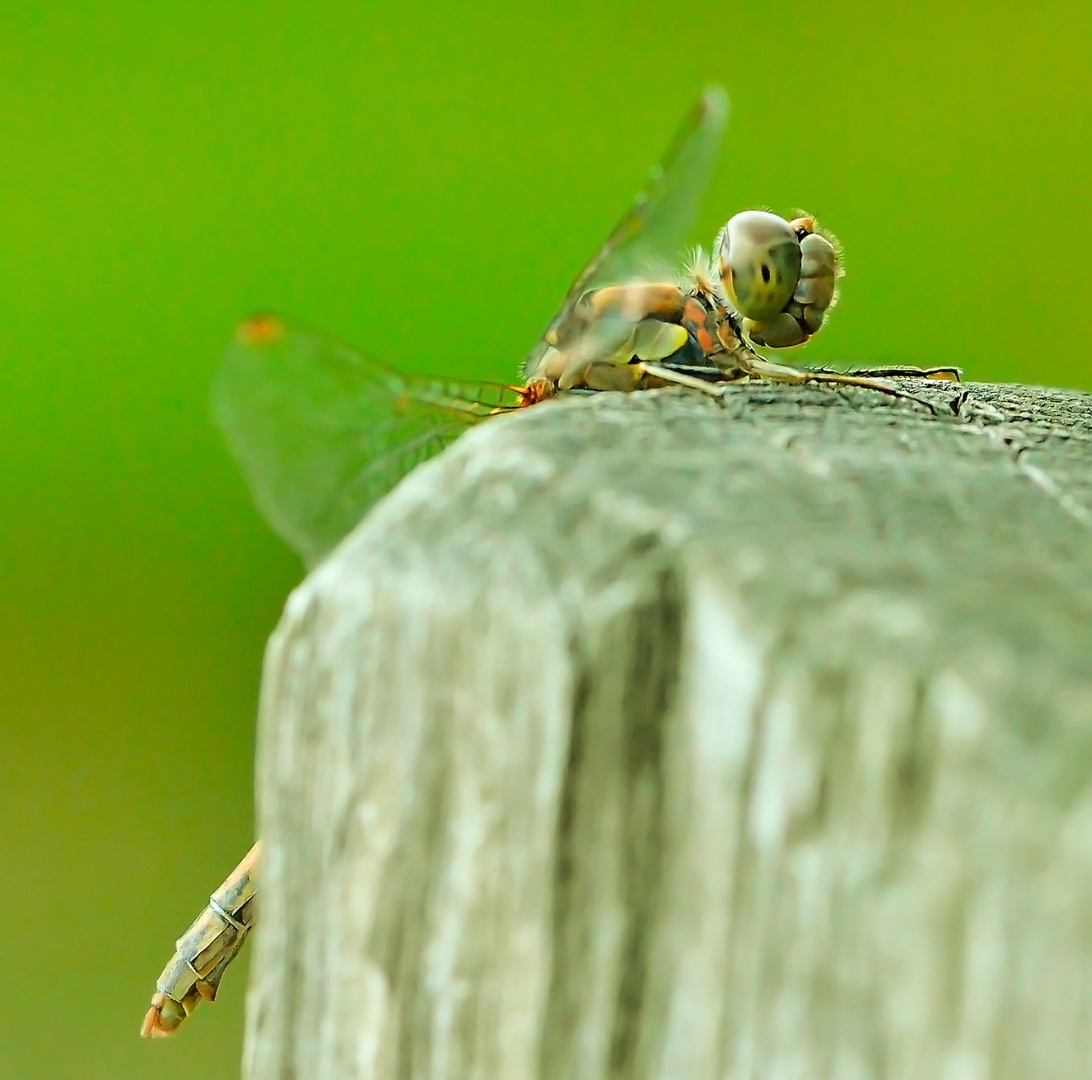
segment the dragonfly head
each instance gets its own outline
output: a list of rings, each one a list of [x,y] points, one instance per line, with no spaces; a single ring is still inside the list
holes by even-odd
[[[736,215],[724,226],[717,240],[718,271],[726,299],[743,318],[744,329],[755,344],[781,348],[802,344],[820,329],[837,296],[837,281],[842,275],[841,250],[833,236],[820,230],[813,217],[801,216],[789,221],[769,212],[751,210]]]

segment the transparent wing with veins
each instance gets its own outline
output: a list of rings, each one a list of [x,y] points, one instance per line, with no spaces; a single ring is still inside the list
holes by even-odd
[[[249,483],[257,505],[276,532],[313,566],[358,522],[370,505],[420,462],[454,439],[470,423],[525,401],[516,389],[487,384],[467,384],[402,375],[327,335],[281,316],[262,316],[243,323],[214,384],[214,413]],[[707,90],[637,201],[575,281],[547,333],[526,362],[524,371],[532,371],[549,345],[549,335],[564,323],[586,291],[606,283],[634,280],[677,258],[685,243],[714,164],[727,113],[725,92],[715,87]],[[637,317],[622,308],[592,323],[579,346],[591,355],[615,352],[631,333]]]
[[[244,473],[258,508],[276,532],[312,567],[353,528],[368,508],[418,463],[433,455],[477,420],[522,404],[519,390],[490,383],[470,384],[401,374],[325,334],[282,316],[264,315],[241,324],[213,385],[213,411]]]
[[[677,133],[662,161],[653,169],[648,184],[596,254],[574,280],[559,311],[524,363],[523,374],[529,379],[537,372],[544,353],[555,344],[558,330],[570,320],[579,301],[591,289],[661,276],[667,281],[673,280],[715,165],[728,113],[728,99],[722,87],[708,87]],[[580,348],[590,356],[613,354],[633,328],[633,320],[622,308],[610,317],[598,319],[587,328],[588,339]]]

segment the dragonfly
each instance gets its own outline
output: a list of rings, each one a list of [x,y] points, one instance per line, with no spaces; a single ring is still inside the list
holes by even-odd
[[[788,220],[767,210],[746,210],[732,217],[715,237],[711,255],[696,249],[680,272],[675,269],[714,168],[728,112],[727,94],[715,85],[704,92],[635,202],[571,285],[559,310],[523,363],[521,384],[474,383],[406,374],[290,317],[265,314],[241,323],[213,385],[213,410],[265,519],[311,568],[321,561],[399,479],[478,421],[545,401],[564,391],[634,391],[677,385],[720,396],[727,384],[752,379],[862,387],[917,401],[879,376],[908,375],[959,381],[956,368],[895,368],[849,373],[793,367],[760,356],[755,347],[790,348],[808,341],[822,328],[838,297],[843,252],[835,237],[805,213]],[[253,926],[260,841],[212,896],[205,910],[176,944],[176,952],[160,977],[140,1033],[146,1036],[171,1035],[202,1000],[214,1000],[222,978]]]

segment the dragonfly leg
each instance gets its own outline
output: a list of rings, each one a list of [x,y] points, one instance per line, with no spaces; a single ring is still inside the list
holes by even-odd
[[[856,369],[844,374],[856,376],[874,378],[897,377],[910,377],[921,378],[933,381],[945,381],[959,383],[962,379],[962,369],[954,366],[943,366],[928,368],[922,368],[914,366],[892,365],[872,368]]]
[[[670,367],[648,362],[642,362],[630,366],[638,371],[667,383],[691,388],[718,398],[724,394],[723,388],[725,380],[711,381]]]
[[[757,378],[797,385],[816,383],[844,386],[854,386],[873,390],[897,399],[909,401],[923,406],[935,415],[936,409],[932,403],[901,390],[876,378],[857,374],[844,374],[796,368],[777,364],[756,355],[747,358],[744,366],[747,374]]]

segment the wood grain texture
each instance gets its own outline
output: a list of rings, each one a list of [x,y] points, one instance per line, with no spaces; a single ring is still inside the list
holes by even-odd
[[[292,596],[267,654],[260,729],[259,802],[265,852],[244,1064],[249,1080],[645,1078],[723,1080],[1074,1078],[1092,1076],[1092,398],[1075,393],[978,384],[921,388],[940,415],[868,392],[749,384],[716,401],[682,390],[565,399],[487,422],[407,479]]]

